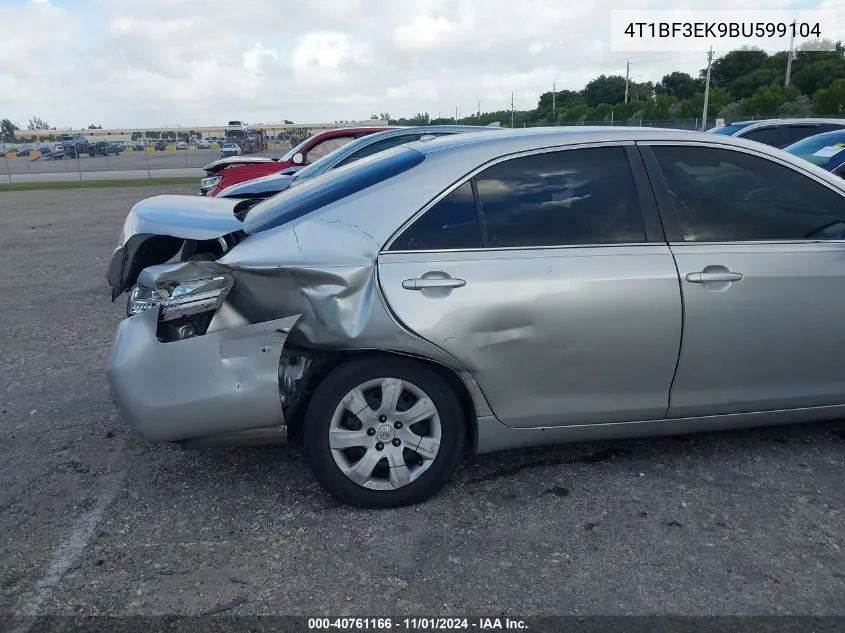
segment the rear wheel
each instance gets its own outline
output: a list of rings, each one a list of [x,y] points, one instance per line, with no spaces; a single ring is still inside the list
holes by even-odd
[[[311,469],[325,489],[343,502],[360,507],[383,508],[414,504],[426,500],[440,490],[455,469],[463,448],[466,424],[460,403],[448,384],[436,373],[418,362],[408,359],[384,358],[367,358],[351,361],[336,368],[316,389],[306,415],[303,438]]]

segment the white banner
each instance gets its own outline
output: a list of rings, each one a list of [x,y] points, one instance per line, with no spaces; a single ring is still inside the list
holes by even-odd
[[[615,52],[653,52],[706,51],[711,47],[716,51],[726,52],[748,46],[759,48],[769,53],[788,50],[792,39],[797,50],[801,45],[818,50],[835,50],[835,42],[845,38],[837,22],[837,12],[829,10],[802,10],[796,11],[774,10],[611,10],[611,50]]]

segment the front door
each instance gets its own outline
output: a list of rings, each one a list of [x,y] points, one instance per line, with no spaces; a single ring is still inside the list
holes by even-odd
[[[681,304],[676,267],[662,234],[657,235],[642,214],[649,201],[635,185],[626,149],[619,145],[535,153],[498,162],[440,199],[403,231],[379,258],[379,281],[390,308],[405,326],[451,354],[475,376],[499,421],[519,427],[661,419],[665,415],[681,337]],[[653,200],[648,210],[656,216]]]

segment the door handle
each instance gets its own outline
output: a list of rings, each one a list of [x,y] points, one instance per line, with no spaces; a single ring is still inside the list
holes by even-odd
[[[429,288],[458,288],[466,285],[466,281],[462,279],[448,278],[413,278],[402,281],[402,288],[409,290],[421,290]]]
[[[742,280],[744,276],[740,273],[730,272],[705,272],[697,272],[686,274],[686,280],[691,283],[731,282],[734,282]]]

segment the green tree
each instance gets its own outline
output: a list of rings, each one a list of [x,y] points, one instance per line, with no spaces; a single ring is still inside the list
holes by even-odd
[[[50,130],[50,125],[45,121],[37,116],[31,116],[29,120],[27,126],[27,130]]]
[[[785,103],[778,109],[778,114],[789,117],[807,117],[813,114],[812,104],[808,96],[802,95],[795,100]]]
[[[620,76],[612,76],[600,75],[600,76],[588,82],[582,92],[584,100],[589,106],[595,107],[601,104],[613,105],[624,102],[625,90],[625,78]]]
[[[668,119],[673,118],[670,109],[673,105],[677,105],[677,98],[668,94],[657,94],[655,97],[646,103],[643,109],[644,118],[651,119]]]
[[[723,106],[718,112],[717,116],[724,119],[728,123],[739,120],[745,116],[740,102],[734,101]]]
[[[6,118],[0,120],[0,141],[7,142],[13,142],[15,139],[15,132],[20,128]]]
[[[800,95],[799,90],[793,86],[785,86],[781,84],[772,84],[767,86],[762,86],[755,91],[752,96],[741,101],[741,106],[746,115],[755,117],[762,116],[768,116],[777,114],[782,106],[789,102],[795,101]]]
[[[713,61],[711,68],[711,86],[718,86],[726,89],[737,98],[750,97],[759,85],[748,82],[747,77],[756,71],[766,66],[769,57],[765,51],[752,48],[744,48],[728,53]],[[702,69],[700,76],[703,80],[706,76],[706,69]]]
[[[675,71],[664,76],[655,86],[655,90],[658,95],[665,95],[673,97],[679,100],[688,99],[692,97],[696,92],[703,90],[703,83],[701,79],[697,79],[684,72]]]
[[[837,50],[828,52],[803,50],[796,53],[793,63],[791,81],[804,95],[812,95],[822,88],[827,88],[835,80],[845,78],[845,50],[841,45],[837,45]]]
[[[813,109],[816,114],[841,114],[845,113],[845,79],[837,79],[830,84],[829,87],[820,89],[813,94]]]

